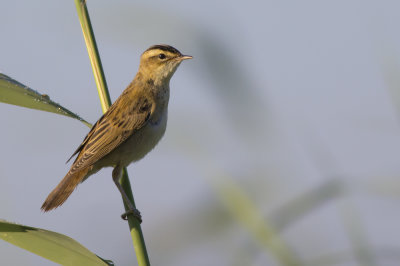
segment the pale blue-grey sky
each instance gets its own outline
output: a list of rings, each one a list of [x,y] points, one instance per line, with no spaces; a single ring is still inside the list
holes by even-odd
[[[346,188],[329,201],[318,198],[324,204],[289,222],[282,232],[282,237],[304,263],[326,254],[351,253],[353,246],[348,211],[358,218],[368,245],[375,253],[376,265],[398,265],[400,258],[387,251],[400,251],[399,215],[400,139],[399,56],[400,38],[398,32],[400,3],[396,1],[314,1],[249,1],[240,3],[229,1],[159,1],[142,3],[119,1],[87,1],[112,99],[116,99],[136,73],[141,52],[155,43],[169,43],[195,59],[183,63],[171,81],[171,95],[167,133],[155,150],[142,161],[129,167],[136,202],[143,215],[143,229],[151,260],[156,265],[279,265],[272,252],[266,252],[240,222],[226,210],[214,182],[227,178],[239,185],[267,220],[277,219],[274,215],[297,198],[334,179]],[[53,212],[44,214],[39,210],[43,200],[68,170],[67,160],[88,131],[84,125],[69,118],[0,103],[1,146],[0,159],[0,219],[56,231],[72,237],[103,258],[111,259],[118,265],[136,265],[127,225],[119,217],[123,209],[121,199],[111,179],[111,169],[103,170],[78,187],[66,204]],[[8,1],[3,3],[0,19],[0,71],[40,92],[94,123],[101,113],[97,92],[73,1],[42,1]],[[6,265],[54,265],[48,261],[0,240],[0,253]],[[357,258],[349,258],[335,265],[361,265]]]

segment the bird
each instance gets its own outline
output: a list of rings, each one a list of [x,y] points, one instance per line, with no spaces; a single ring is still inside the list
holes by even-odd
[[[141,213],[134,208],[119,182],[122,176],[122,169],[132,163],[141,159],[154,148],[163,136],[166,130],[170,89],[169,83],[171,78],[183,60],[192,59],[192,56],[184,55],[171,45],[159,44],[150,47],[142,53],[138,71],[133,80],[109,108],[93,126],[82,142],[67,162],[68,163],[76,154],[77,156],[66,175],[47,197],[40,209],[45,212],[55,209],[64,203],[79,184],[104,167],[113,167],[112,178],[129,210],[122,215],[123,220],[132,213],[141,223]]]

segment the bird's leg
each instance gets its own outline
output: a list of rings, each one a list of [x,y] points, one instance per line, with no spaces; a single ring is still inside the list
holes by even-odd
[[[112,174],[113,180],[114,182],[121,194],[124,202],[128,207],[130,209],[121,215],[122,219],[127,220],[127,216],[129,215],[133,215],[139,222],[140,223],[142,222],[142,218],[140,213],[138,209],[135,208],[126,194],[119,181],[121,180],[122,174],[121,167],[117,165],[113,170]]]

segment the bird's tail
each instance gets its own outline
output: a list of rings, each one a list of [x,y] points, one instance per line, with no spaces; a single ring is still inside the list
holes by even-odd
[[[88,167],[72,174],[71,175],[69,171],[63,179],[57,186],[48,196],[42,206],[41,209],[45,212],[49,211],[63,204],[74,190],[79,183],[83,180],[89,171],[91,167]]]

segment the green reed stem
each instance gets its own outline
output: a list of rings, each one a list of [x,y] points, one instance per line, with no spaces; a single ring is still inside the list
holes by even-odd
[[[94,35],[89,16],[85,0],[75,0],[78,15],[85,41],[94,75],[103,113],[108,109],[111,104],[110,98],[102,66]],[[150,265],[149,260],[141,227],[136,218],[129,214],[128,218],[128,222],[133,243],[138,263],[139,266],[146,266]],[[135,205],[128,175],[126,168],[123,168],[123,176],[120,182],[127,195],[135,208]],[[128,210],[127,206],[124,204],[126,210]]]

